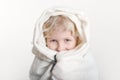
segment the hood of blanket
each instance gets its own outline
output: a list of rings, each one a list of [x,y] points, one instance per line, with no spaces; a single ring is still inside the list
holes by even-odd
[[[79,52],[81,56],[85,55],[87,50],[88,50],[89,42],[89,29],[88,22],[86,18],[83,14],[82,12],[77,11],[64,8],[48,8],[50,9],[46,9],[41,15],[38,19],[35,26],[34,30],[33,41],[33,50],[32,48],[33,54],[35,54],[37,56],[43,55],[40,57],[43,58],[43,56],[49,59],[54,60],[54,55],[63,56],[74,55]],[[44,37],[42,28],[44,23],[52,16],[56,16],[57,15],[62,15],[66,16],[72,20],[76,26],[77,29],[79,33],[80,38],[81,36],[82,43],[78,45],[75,49],[67,51],[59,52],[51,50],[50,49],[46,47],[46,43]]]

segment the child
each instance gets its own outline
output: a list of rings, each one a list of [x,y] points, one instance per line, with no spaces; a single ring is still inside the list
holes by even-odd
[[[35,58],[31,67],[30,72],[30,80],[98,80],[98,75],[95,63],[94,64],[94,60],[91,54],[88,49],[89,42],[87,26],[87,21],[83,19],[81,15],[74,11],[67,10],[58,8],[51,8],[53,9],[48,9],[44,11],[44,12],[38,21],[35,28],[34,35],[33,46],[33,50],[32,50],[35,56]]]

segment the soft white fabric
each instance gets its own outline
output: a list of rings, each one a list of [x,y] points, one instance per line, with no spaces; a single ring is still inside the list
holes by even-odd
[[[98,74],[97,70],[96,65],[93,58],[91,53],[88,48],[89,48],[89,35],[88,22],[85,17],[83,17],[81,13],[77,11],[67,9],[63,8],[52,8],[50,9],[46,9],[36,23],[36,25],[34,33],[33,44],[33,48],[32,50],[35,56],[35,58],[31,67],[30,72],[30,80],[98,80]],[[80,38],[81,36],[82,43],[77,46],[76,48],[72,50],[59,52],[51,50],[46,47],[46,45],[43,34],[42,27],[45,21],[49,19],[50,16],[54,16],[56,15],[64,15],[70,18],[75,24],[78,30],[79,34]],[[54,57],[56,55],[57,62],[54,67],[52,71],[51,70],[51,69],[53,65]]]

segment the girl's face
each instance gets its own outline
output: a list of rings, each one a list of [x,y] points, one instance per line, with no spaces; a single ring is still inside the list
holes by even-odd
[[[76,47],[76,42],[77,44],[76,40],[77,39],[73,36],[71,31],[65,31],[60,28],[59,29],[55,29],[50,35],[50,36],[46,38],[46,41],[47,47],[51,49],[59,52],[62,51],[70,50]]]

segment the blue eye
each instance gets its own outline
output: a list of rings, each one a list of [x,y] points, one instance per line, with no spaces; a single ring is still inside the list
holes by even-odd
[[[66,42],[72,41],[69,39],[65,39]]]
[[[56,40],[52,39],[54,40],[50,40],[50,42],[56,42]]]

